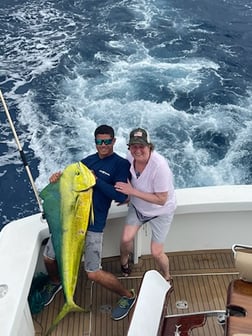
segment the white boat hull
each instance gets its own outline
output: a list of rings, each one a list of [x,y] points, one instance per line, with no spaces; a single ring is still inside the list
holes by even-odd
[[[165,252],[216,249],[230,249],[234,243],[251,245],[252,229],[252,185],[244,186],[223,186],[182,189],[176,191],[177,195],[178,205],[171,228],[165,246]],[[21,335],[30,336],[35,334],[27,299],[34,272],[38,271],[43,265],[41,261],[41,243],[49,234],[47,223],[42,220],[41,213],[12,222],[3,228],[0,234],[0,318],[1,334],[7,336],[17,336]],[[104,257],[115,256],[119,255],[119,242],[127,211],[127,206],[118,207],[113,204],[110,211],[104,237]],[[140,230],[135,242],[134,259],[136,263],[141,255],[150,254],[151,229],[147,224]]]

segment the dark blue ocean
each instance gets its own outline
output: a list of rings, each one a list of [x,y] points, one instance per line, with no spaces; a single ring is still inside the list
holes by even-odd
[[[176,188],[215,185],[252,183],[252,9],[251,0],[50,0],[1,0],[0,13],[0,86],[38,191],[48,183],[48,176],[94,151],[93,131],[99,124],[106,123],[115,127],[117,140],[115,148],[119,154],[126,155],[128,134],[131,129],[138,126],[147,128],[158,151],[166,157],[174,173]],[[38,212],[39,208],[21,159],[6,115],[1,104],[0,109],[0,228],[15,219]]]

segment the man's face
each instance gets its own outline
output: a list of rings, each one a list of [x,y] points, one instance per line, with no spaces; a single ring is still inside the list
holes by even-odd
[[[116,139],[111,137],[111,135],[107,134],[98,134],[95,139],[96,146],[98,153],[101,158],[106,157],[112,154],[113,152],[113,147],[116,140]]]

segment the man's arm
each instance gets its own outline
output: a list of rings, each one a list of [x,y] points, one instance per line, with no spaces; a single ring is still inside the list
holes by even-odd
[[[116,202],[120,203],[124,203],[127,199],[127,195],[123,194],[120,192],[116,190],[114,185],[110,184],[99,178],[97,178],[96,183],[96,188],[97,188],[108,197],[115,201]],[[127,182],[130,176],[129,167],[130,169],[130,164],[126,161],[120,161],[116,168],[116,171],[114,175],[114,184],[116,184],[116,182]]]

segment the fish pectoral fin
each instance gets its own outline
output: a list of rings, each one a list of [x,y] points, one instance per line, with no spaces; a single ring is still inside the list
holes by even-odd
[[[53,322],[53,323],[46,333],[45,336],[49,336],[55,328],[60,321],[70,312],[87,312],[91,311],[89,309],[85,309],[79,306],[73,302],[72,303],[68,303],[66,302],[62,308],[60,312],[57,316]]]
[[[88,192],[91,188],[92,190],[92,186],[90,187],[89,187],[85,189],[81,190],[81,192]]]

